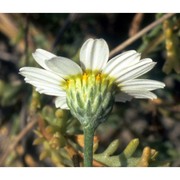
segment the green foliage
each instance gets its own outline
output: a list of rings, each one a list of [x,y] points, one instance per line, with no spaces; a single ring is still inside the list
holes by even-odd
[[[112,142],[110,144],[104,152],[99,154],[94,154],[94,159],[102,163],[107,166],[112,167],[136,167],[141,166],[145,167],[153,165],[154,162],[158,167],[158,161],[156,162],[157,151],[154,150],[149,148],[149,147],[144,148],[142,155],[135,157],[137,156],[133,156],[139,144],[139,140],[138,139],[134,139],[130,141],[130,142],[126,147],[123,152],[118,155],[113,155],[117,150],[119,146],[119,140],[115,140]],[[168,163],[161,163],[161,166],[167,166],[170,164]]]
[[[16,104],[18,100],[20,97],[19,98],[19,93],[21,90],[22,86],[20,84],[6,83],[5,81],[1,80],[0,81],[0,104],[3,106],[8,106]]]

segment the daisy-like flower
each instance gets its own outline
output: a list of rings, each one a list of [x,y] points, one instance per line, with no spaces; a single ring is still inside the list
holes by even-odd
[[[93,126],[97,126],[100,122],[105,120],[112,108],[114,101],[125,102],[130,100],[134,97],[135,98],[156,99],[156,95],[150,91],[165,87],[164,83],[158,81],[145,79],[135,79],[149,71],[155,66],[156,62],[153,62],[151,58],[140,59],[141,55],[134,50],[131,50],[118,55],[108,61],[109,53],[109,49],[107,43],[102,39],[88,39],[81,48],[80,53],[80,66],[73,61],[67,58],[58,56],[41,49],[37,49],[33,56],[36,61],[42,68],[28,67],[24,67],[20,69],[20,74],[24,76],[26,82],[31,84],[36,87],[36,90],[40,93],[56,96],[55,104],[57,108],[70,109],[71,112],[84,126],[90,122]]]

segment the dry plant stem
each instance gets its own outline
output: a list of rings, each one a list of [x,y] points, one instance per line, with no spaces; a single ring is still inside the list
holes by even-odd
[[[0,160],[0,166],[3,166],[3,164],[11,151],[13,151],[18,144],[21,139],[31,130],[38,121],[38,117],[37,119],[36,117],[32,119],[26,126],[17,136],[9,146],[6,151],[3,155],[1,159]]]
[[[115,48],[110,52],[110,58],[115,55],[122,50],[135,41],[139,38],[143,36],[146,33],[161,23],[165,20],[173,16],[174,15],[176,14],[174,13],[170,13],[166,14],[152,23],[150,24],[140,31],[135,35],[131,37]]]
[[[13,16],[12,14],[2,13],[0,15],[0,31],[4,33],[11,41],[14,41],[16,38],[17,36],[18,38],[19,30],[18,28],[17,25],[12,17]],[[24,49],[24,43],[25,42],[21,41],[17,43],[16,46],[19,52],[23,53]]]
[[[5,61],[10,61],[14,62],[20,59],[16,56],[10,53],[4,51],[0,51],[0,58]]]
[[[135,14],[134,18],[133,18],[129,32],[129,37],[131,37],[138,33],[138,32],[140,28],[140,26],[142,22],[144,15],[143,13],[139,13]]]

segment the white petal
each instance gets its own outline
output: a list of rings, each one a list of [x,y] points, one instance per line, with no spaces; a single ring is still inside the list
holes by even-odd
[[[45,61],[54,57],[55,57],[57,56],[45,50],[41,49],[38,49],[35,51],[36,52],[32,54],[37,63],[45,69],[49,70],[50,69],[46,66]]]
[[[30,67],[24,67],[19,70],[20,71],[19,73],[30,80],[36,80],[40,82],[46,82],[59,85],[63,82],[65,82],[64,79],[63,79],[59,76],[58,75],[46,70],[38,68]]]
[[[64,94],[65,92],[61,86],[59,85],[54,84],[50,83],[45,82],[47,83],[45,83],[41,81],[34,81],[30,80],[27,78],[25,78],[25,81],[30,84],[34,86],[43,90],[52,90],[50,91],[54,90],[52,91],[58,91],[60,93]]]
[[[61,85],[62,81],[63,82],[65,81],[60,77],[58,75],[54,74],[53,73],[43,69],[30,67],[25,67],[20,69],[20,74],[24,76],[26,82],[31,84],[36,87],[36,90],[40,93],[46,94],[49,95],[58,96],[62,95],[61,96],[66,94]]]
[[[116,56],[109,61],[106,66],[103,70],[103,73],[107,74],[111,74],[109,75],[113,76],[118,72],[127,67],[135,64],[139,62],[140,58],[140,53],[138,53],[134,50],[129,50],[131,51],[127,51]]]
[[[45,63],[51,71],[55,72],[56,73],[62,77],[65,78],[71,75],[75,75],[82,74],[82,70],[79,65],[74,62],[71,60],[67,58],[61,57],[56,57],[54,58],[53,58],[47,61],[45,61]]]
[[[69,108],[66,102],[66,96],[62,97],[57,97],[55,101],[55,104],[56,108],[66,109],[70,109]]]
[[[82,68],[88,70],[99,70],[101,71],[105,66],[108,60],[109,56],[109,49],[107,44],[105,40],[101,39],[95,39],[97,40],[92,39],[88,39],[83,45],[81,48],[80,53],[80,60],[81,66]]]
[[[127,81],[126,81],[121,84],[120,87],[122,91],[131,90],[140,90],[142,89],[150,91],[153,90],[160,88],[164,88],[165,84],[161,82],[153,80],[143,79],[135,79]]]
[[[66,93],[64,92],[52,89],[49,88],[44,86],[41,88],[40,86],[36,88],[36,92],[37,90],[40,94],[44,94],[54,96],[66,96]]]
[[[144,59],[140,61],[136,64],[126,68],[121,71],[120,71],[114,76],[117,80],[116,81],[117,83],[121,83],[121,82],[129,80],[134,79],[144,74],[149,71],[154,67],[156,63],[154,62],[150,59]]]
[[[149,91],[143,90],[128,90],[124,92],[127,93],[127,94],[136,98],[143,99],[156,99],[157,97],[155,94]]]
[[[121,92],[115,95],[115,102],[124,102],[132,100],[133,97],[123,92]]]

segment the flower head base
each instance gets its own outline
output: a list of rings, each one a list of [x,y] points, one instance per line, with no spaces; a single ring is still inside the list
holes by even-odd
[[[111,111],[112,107],[113,107],[116,89],[114,82],[115,81],[106,75],[99,73],[95,71],[93,72],[94,71],[90,72],[85,72],[81,75],[74,77],[69,78],[69,79],[66,84],[67,102],[69,108],[74,117],[75,117],[85,126],[90,126],[96,128],[98,124],[105,120]]]
[[[80,66],[71,60],[63,57],[58,57],[51,53],[41,49],[37,49],[33,56],[37,63],[45,69],[29,67],[24,67],[20,69],[20,74],[24,76],[26,82],[35,86],[37,91],[49,95],[53,95],[57,97],[55,102],[56,106],[65,109],[70,109],[71,112],[84,126],[89,125],[96,127],[100,123],[106,119],[112,108],[114,101],[126,102],[133,98],[140,98],[155,99],[156,95],[150,91],[165,87],[164,83],[152,80],[142,79],[135,79],[149,71],[157,64],[148,58],[140,60],[140,54],[133,50],[125,52],[115,57],[108,61],[109,51],[107,43],[102,39],[88,39],[83,45],[80,51]]]

